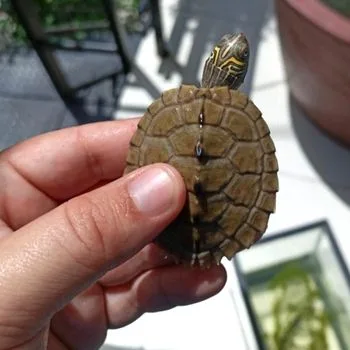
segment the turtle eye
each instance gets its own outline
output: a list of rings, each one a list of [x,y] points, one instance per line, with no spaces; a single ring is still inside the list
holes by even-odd
[[[249,53],[247,49],[245,49],[242,53],[242,57],[246,58],[247,57]]]

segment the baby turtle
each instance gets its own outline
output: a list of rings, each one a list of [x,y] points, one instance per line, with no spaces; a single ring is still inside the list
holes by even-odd
[[[247,71],[249,58],[249,45],[244,33],[225,34],[214,48],[205,64],[200,88],[190,85],[184,85],[164,92],[161,97],[151,104],[140,121],[130,144],[125,174],[145,165],[161,162],[170,164],[182,174],[187,190],[187,200],[184,208],[178,217],[157,237],[156,242],[183,263],[208,267],[214,263],[219,264],[224,255],[229,260],[238,252],[249,247],[260,238],[266,230],[270,214],[275,211],[276,192],[278,191],[278,164],[275,154],[275,147],[270,135],[270,131],[259,110],[245,94],[237,90],[244,80]]]

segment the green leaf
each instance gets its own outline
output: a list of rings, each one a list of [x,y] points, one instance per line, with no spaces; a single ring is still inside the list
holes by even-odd
[[[350,17],[350,0],[320,0],[324,3],[339,13],[347,17]]]

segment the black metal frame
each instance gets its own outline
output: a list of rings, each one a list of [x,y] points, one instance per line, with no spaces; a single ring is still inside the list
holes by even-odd
[[[64,99],[70,99],[76,96],[77,91],[88,88],[106,79],[112,79],[116,77],[121,73],[126,74],[130,72],[134,63],[128,52],[122,29],[117,17],[117,10],[113,0],[101,0],[104,8],[107,20],[100,23],[96,23],[90,27],[86,26],[86,29],[96,30],[96,28],[103,29],[110,29],[113,35],[117,50],[112,50],[74,46],[67,46],[50,42],[49,37],[54,34],[61,34],[69,32],[73,32],[77,29],[71,28],[62,28],[50,29],[45,32],[35,11],[35,5],[33,0],[11,0],[12,5],[33,46],[60,96]],[[85,51],[109,53],[119,55],[122,63],[122,68],[104,75],[75,87],[70,86],[65,78],[60,66],[53,53],[53,49],[58,49],[72,51]],[[168,51],[164,40],[160,15],[159,0],[150,0],[150,6],[152,18],[152,25],[156,33],[157,49],[159,55],[163,57],[168,56]]]
[[[158,55],[164,58],[170,56],[170,53],[164,39],[163,32],[161,17],[159,4],[159,0],[150,0],[150,5],[152,17],[152,24],[155,30]]]
[[[342,272],[345,276],[348,287],[350,290],[350,272],[341,253],[336,240],[327,221],[325,219],[311,224],[301,226],[297,228],[282,232],[263,238],[255,244],[258,245],[265,244],[269,242],[304,233],[304,232],[316,228],[322,228],[330,241],[335,253],[336,258],[338,262]],[[237,257],[233,261],[233,262],[237,275],[242,295],[248,314],[258,345],[259,350],[267,350],[264,344],[259,326],[253,311],[253,307],[251,302],[247,285],[241,266]]]

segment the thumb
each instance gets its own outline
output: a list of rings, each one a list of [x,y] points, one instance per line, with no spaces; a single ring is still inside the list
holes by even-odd
[[[181,176],[170,166],[160,164],[145,167],[102,187],[70,200],[22,228],[2,241],[0,245],[0,323],[2,324],[19,319],[18,311],[21,315],[21,324],[16,324],[18,330],[28,327],[42,327],[56,311],[67,303],[76,295],[93,283],[106,272],[129,258],[146,245],[178,215],[184,203],[185,197],[185,189]]]

